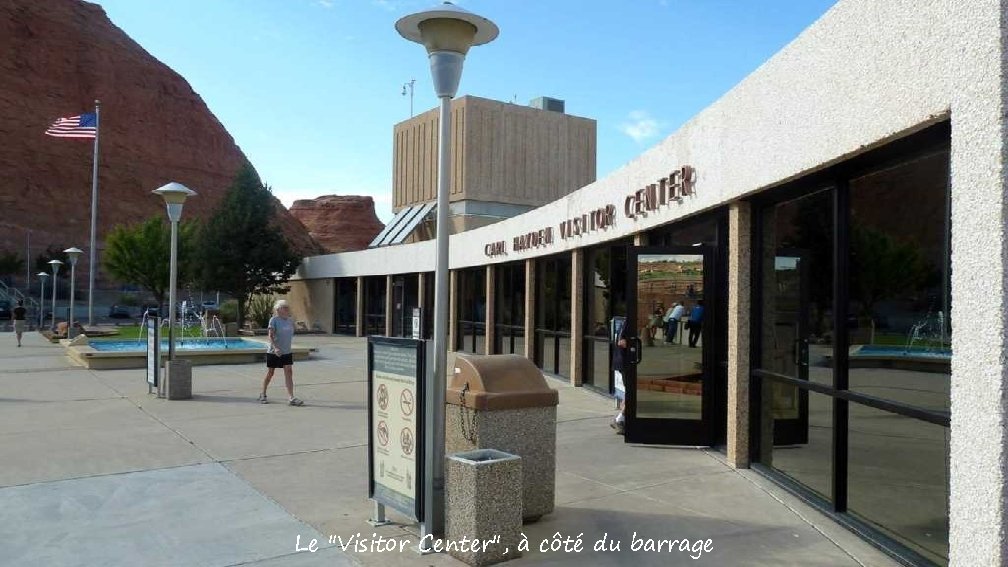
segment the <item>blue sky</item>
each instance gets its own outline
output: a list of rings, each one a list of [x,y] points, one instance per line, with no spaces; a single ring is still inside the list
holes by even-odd
[[[329,194],[374,196],[379,218],[391,218],[392,125],[410,117],[410,97],[402,95],[403,84],[415,78],[414,105],[417,113],[436,107],[424,48],[403,39],[393,29],[398,17],[435,5],[427,0],[98,0],[115,24],[190,82],[283,202]],[[525,104],[539,95],[565,99],[567,113],[598,120],[598,178],[604,177],[668,135],[731,88],[828,10],[836,0],[459,0],[456,4],[493,20],[502,30],[496,41],[469,51],[459,93]]]

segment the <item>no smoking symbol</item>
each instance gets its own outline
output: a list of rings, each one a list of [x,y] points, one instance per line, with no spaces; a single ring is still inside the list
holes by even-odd
[[[414,398],[413,394],[411,390],[403,390],[400,397],[400,402],[402,411],[405,416],[408,416],[412,414],[414,410]]]
[[[383,411],[387,409],[388,403],[388,392],[387,388],[385,384],[380,384],[377,394],[377,400],[379,408]]]
[[[406,455],[411,455],[414,449],[414,443],[413,434],[411,430],[407,427],[402,430],[400,440],[403,452]]]
[[[378,440],[381,446],[387,446],[389,439],[389,434],[387,426],[385,421],[380,421],[377,427],[377,432]]]

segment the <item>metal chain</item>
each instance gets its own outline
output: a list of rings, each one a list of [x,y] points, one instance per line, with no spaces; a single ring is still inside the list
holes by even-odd
[[[468,408],[465,407],[465,395],[469,388],[469,383],[466,382],[460,394],[459,415],[459,420],[462,436],[475,446],[477,437],[476,426],[476,411],[472,410],[472,414],[468,424],[468,433],[467,430],[467,418]]]

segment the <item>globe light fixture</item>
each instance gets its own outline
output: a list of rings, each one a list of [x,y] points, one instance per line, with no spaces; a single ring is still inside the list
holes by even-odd
[[[173,362],[175,358],[175,345],[174,334],[176,311],[177,265],[177,256],[178,224],[181,218],[184,203],[186,199],[198,193],[176,182],[171,182],[151,192],[162,197],[166,204],[167,212],[171,226],[170,249],[169,313],[169,335],[168,340],[169,354],[168,359]]]
[[[66,254],[71,267],[70,299],[69,303],[67,337],[68,339],[73,337],[74,325],[75,282],[75,268],[79,258],[83,252],[80,248],[72,247],[62,251]]]

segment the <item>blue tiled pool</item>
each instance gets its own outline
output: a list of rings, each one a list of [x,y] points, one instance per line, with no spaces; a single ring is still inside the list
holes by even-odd
[[[905,347],[876,345],[863,345],[850,354],[851,358],[862,357],[892,357],[897,358],[901,357],[912,358],[930,358],[940,360],[950,360],[952,353],[950,349],[943,349],[933,348],[927,349],[918,347],[907,350]]]
[[[176,340],[176,349],[190,351],[205,351],[235,349],[256,349],[265,351],[266,345],[262,342],[239,338],[189,338],[181,341]],[[147,345],[146,340],[91,340],[88,345],[98,351],[107,352],[139,352],[146,351]],[[161,341],[161,349],[165,352],[168,348],[168,341]]]

